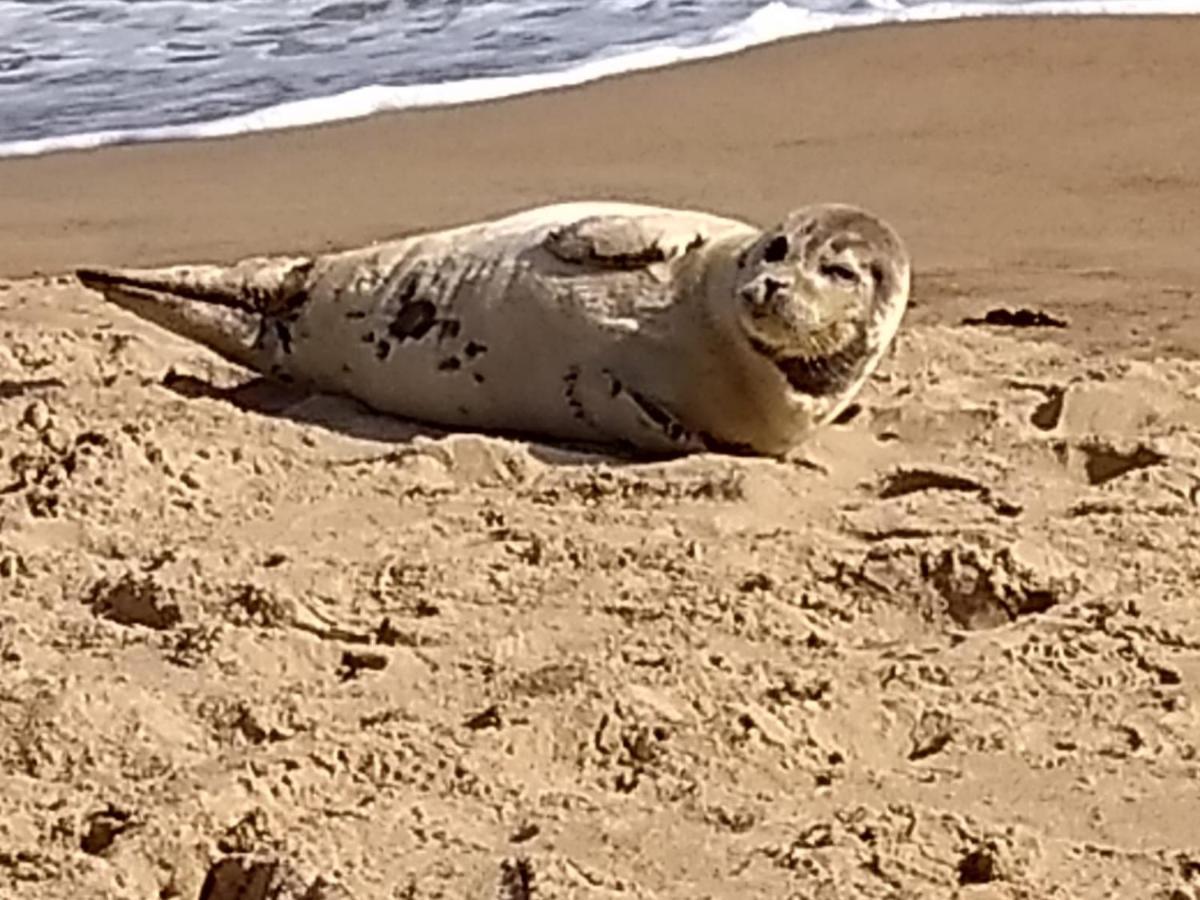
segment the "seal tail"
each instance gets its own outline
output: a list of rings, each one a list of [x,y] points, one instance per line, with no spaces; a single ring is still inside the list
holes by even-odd
[[[269,364],[259,340],[265,317],[284,314],[302,304],[307,297],[307,283],[312,260],[292,258],[256,258],[230,266],[205,265],[144,269],[81,268],[75,272],[82,285],[103,295],[107,301],[180,336],[205,345],[228,360],[263,372]]]

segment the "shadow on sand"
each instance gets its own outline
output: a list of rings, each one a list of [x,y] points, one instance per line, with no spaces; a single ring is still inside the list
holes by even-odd
[[[666,461],[674,457],[605,446],[545,442],[521,433],[481,430],[455,431],[375,412],[353,398],[316,392],[261,376],[231,387],[221,387],[192,375],[180,373],[172,369],[162,379],[162,386],[184,399],[206,398],[230,404],[240,410],[288,420],[354,438],[394,446],[395,453],[416,449],[415,443],[424,440],[438,440],[454,434],[478,434],[495,438],[520,441],[535,460],[552,465],[606,464],[612,466],[624,466]]]

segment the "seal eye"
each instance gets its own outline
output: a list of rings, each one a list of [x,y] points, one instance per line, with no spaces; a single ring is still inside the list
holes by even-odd
[[[857,284],[859,280],[858,273],[853,269],[843,264],[837,263],[825,263],[820,266],[820,271],[822,275],[830,279],[844,284],[851,285]]]
[[[775,263],[783,261],[786,257],[790,249],[789,241],[786,236],[781,235],[772,239],[765,248],[763,254],[763,260],[768,263]]]

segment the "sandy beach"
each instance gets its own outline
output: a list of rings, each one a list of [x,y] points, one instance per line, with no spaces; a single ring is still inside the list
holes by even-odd
[[[1200,898],[1200,600],[1200,212],[1199,18],[998,20],[858,29],[788,41],[720,59],[507,100],[222,140],[125,146],[0,163],[0,897],[235,900],[496,898]],[[448,434],[263,381],[105,304],[68,274],[78,265],[149,265],[334,249],[570,198],[614,198],[702,209],[764,223],[812,200],[858,202],[890,220],[910,245],[915,265],[913,302],[896,348],[844,422],[821,433],[799,463],[705,455],[646,465],[491,435]]]

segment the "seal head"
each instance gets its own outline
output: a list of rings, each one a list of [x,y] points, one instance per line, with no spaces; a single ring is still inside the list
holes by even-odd
[[[836,415],[875,367],[896,332],[908,298],[911,266],[906,249],[892,228],[878,218],[856,207],[830,204],[802,208],[789,215],[779,226],[764,231],[739,257],[735,286],[737,319],[754,349],[773,363],[796,393],[813,399],[823,421]]]

